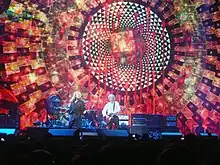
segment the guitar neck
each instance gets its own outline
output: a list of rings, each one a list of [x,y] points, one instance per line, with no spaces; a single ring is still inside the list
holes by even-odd
[[[118,112],[114,113],[112,113],[107,116],[112,116],[117,115],[120,113]]]

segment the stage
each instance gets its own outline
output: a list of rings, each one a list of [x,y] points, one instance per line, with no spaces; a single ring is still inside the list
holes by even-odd
[[[184,135],[178,131],[174,132],[170,132],[160,131],[157,130],[153,131],[148,129],[148,131],[142,132],[141,131],[134,128],[121,129],[117,130],[99,129],[90,129],[82,128],[78,129],[58,128],[44,128],[30,127],[25,130],[19,130],[12,128],[0,128],[0,136],[3,137],[7,136],[26,137],[30,137],[34,139],[38,139],[56,137],[62,137],[64,138],[69,137],[73,137],[77,138],[81,140],[86,139],[103,139],[101,140],[108,138],[123,138],[121,139],[127,138],[137,140],[160,140],[164,139],[169,140],[175,139],[176,140],[184,140]],[[217,134],[212,134],[210,135],[206,133],[201,133],[199,137],[201,138],[205,138],[210,137],[217,139],[218,138]]]

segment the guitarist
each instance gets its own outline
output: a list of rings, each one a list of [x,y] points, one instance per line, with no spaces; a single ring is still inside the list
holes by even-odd
[[[120,128],[119,127],[119,118],[118,116],[120,112],[120,107],[119,102],[115,101],[115,96],[112,94],[111,93],[108,97],[109,102],[105,105],[103,111],[102,109],[102,114],[105,119],[106,119],[107,125],[110,130],[111,130],[114,122],[116,129]]]

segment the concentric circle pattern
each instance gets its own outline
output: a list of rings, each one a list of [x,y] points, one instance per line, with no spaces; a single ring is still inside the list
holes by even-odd
[[[98,10],[89,20],[84,31],[82,43],[84,58],[86,62],[90,67],[94,76],[100,81],[109,87],[121,91],[133,91],[148,87],[149,86],[160,78],[163,73],[162,72],[166,67],[170,59],[171,46],[170,45],[170,38],[167,29],[163,25],[163,20],[160,19],[157,14],[150,10],[149,8],[139,4],[131,2],[117,2],[105,6]]]

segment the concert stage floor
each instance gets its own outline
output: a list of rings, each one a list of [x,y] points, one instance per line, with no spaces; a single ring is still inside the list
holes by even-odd
[[[183,139],[184,136],[179,132],[151,132],[140,134],[134,134],[131,129],[127,130],[118,130],[98,129],[87,129],[83,128],[79,129],[56,128],[46,128],[30,127],[25,131],[24,132],[28,135],[32,137],[41,137],[45,136],[60,137],[72,137],[77,136],[89,138],[100,137],[130,137],[134,138],[144,136],[145,138],[147,134],[148,139],[156,139],[154,140],[166,138],[167,139],[174,139],[172,138],[179,139]],[[22,135],[17,132],[21,132],[20,131],[13,128],[0,128],[0,135],[13,135],[17,136]],[[200,133],[202,137],[208,137],[208,134],[204,133]],[[216,137],[217,139],[217,134],[212,134],[212,137]]]

